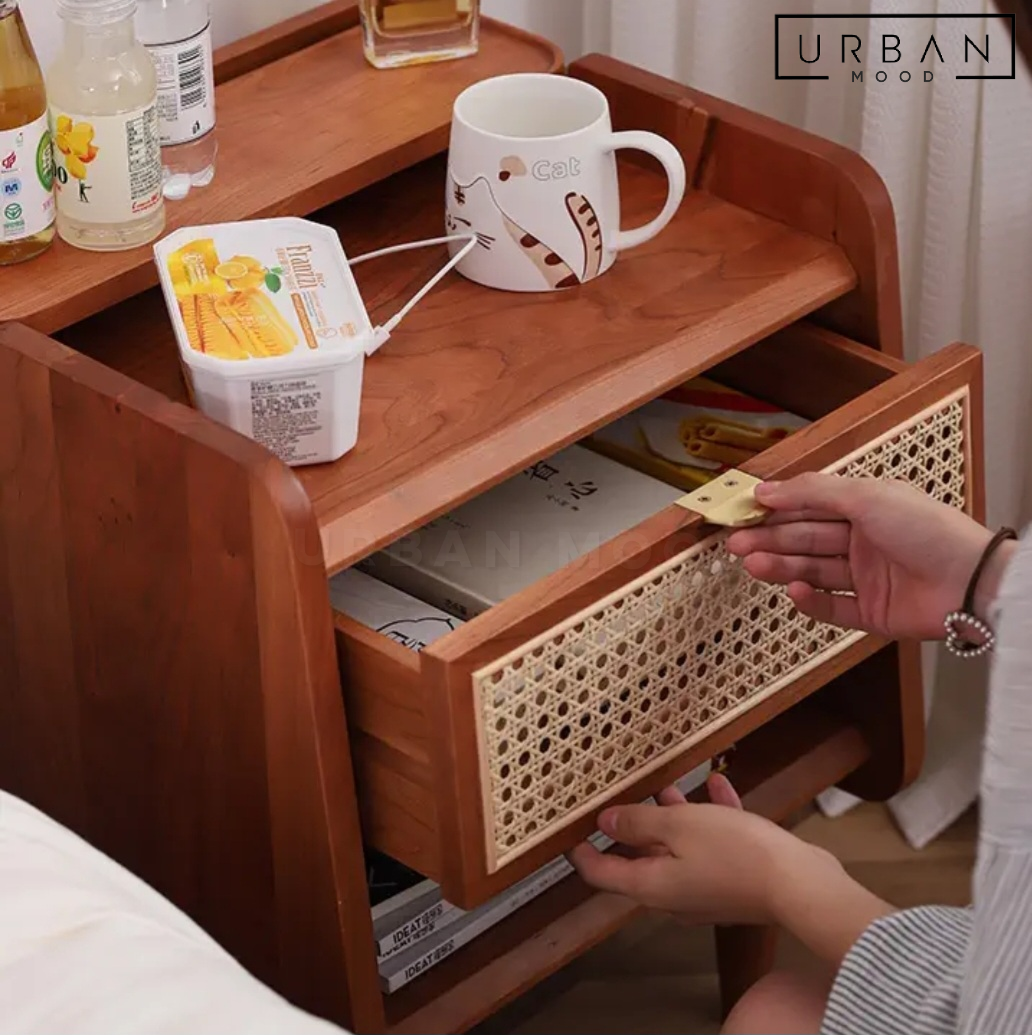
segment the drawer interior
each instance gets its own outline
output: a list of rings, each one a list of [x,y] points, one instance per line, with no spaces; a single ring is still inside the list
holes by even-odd
[[[427,683],[419,654],[339,613],[334,616],[365,830],[372,845],[432,878],[440,880],[448,866],[442,856],[442,831],[453,818],[438,812],[452,807],[447,796],[442,798],[438,765],[442,743],[441,702]],[[823,418],[887,381],[903,370],[905,365],[808,323],[799,323],[730,358],[706,376],[813,422]],[[470,622],[470,626],[492,622],[492,610]],[[442,650],[447,653],[450,640],[465,635],[462,630],[439,642]],[[657,736],[656,752],[673,735],[669,730]],[[500,711],[494,721],[504,724],[518,718]],[[590,794],[598,789],[590,781],[576,791]],[[555,725],[555,714],[548,717],[548,734]],[[709,566],[713,560],[703,556],[698,563]],[[592,746],[585,741],[580,747],[589,752]],[[656,703],[645,697],[640,705]],[[515,678],[502,672],[501,679]]]
[[[904,363],[808,322],[802,322],[792,326],[731,357],[713,369],[709,375],[720,382],[813,421],[819,420],[862,396],[904,370]]]

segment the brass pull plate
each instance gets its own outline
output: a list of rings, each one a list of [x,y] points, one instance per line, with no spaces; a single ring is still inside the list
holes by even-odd
[[[710,524],[728,528],[743,528],[762,523],[769,511],[755,500],[755,490],[762,480],[736,470],[729,470],[720,477],[677,501],[678,506],[699,514]]]

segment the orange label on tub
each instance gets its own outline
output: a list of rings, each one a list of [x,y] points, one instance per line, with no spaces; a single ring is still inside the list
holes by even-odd
[[[219,255],[214,240],[209,238],[192,241],[168,257],[168,269],[182,315],[190,345],[195,351],[222,359],[241,360],[288,355],[300,344],[297,332],[283,317],[271,297],[283,290],[283,270],[278,267],[269,268],[253,256],[237,255],[224,259]]]
[[[296,218],[248,222],[178,230],[155,248],[169,304],[179,307],[183,326],[179,330],[182,348],[221,360],[299,358],[324,348],[353,348],[352,339],[371,332],[370,322],[336,234],[331,229]]]

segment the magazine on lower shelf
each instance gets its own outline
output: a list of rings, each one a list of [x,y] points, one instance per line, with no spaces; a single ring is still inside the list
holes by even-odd
[[[412,911],[402,908],[377,922],[374,915],[374,936],[376,940],[377,956],[380,963],[395,957],[436,932],[457,921],[465,915],[465,911],[445,900],[438,885],[429,881],[429,891]]]
[[[469,912],[460,909],[440,898],[422,914],[409,920],[390,934],[378,939],[379,963],[382,990],[389,994],[399,990],[496,925],[573,873],[573,868],[565,858],[559,858],[477,909]],[[712,770],[708,762],[679,781],[677,786],[686,794],[702,785]],[[605,835],[597,833],[589,840],[598,850],[605,851],[614,843]],[[391,936],[395,933],[399,934],[397,941]]]
[[[455,919],[411,948],[379,964],[381,989],[389,994],[397,991],[508,917],[574,872],[573,868],[565,858],[559,858],[478,909],[467,913],[460,911]],[[608,846],[599,834],[601,851]]]

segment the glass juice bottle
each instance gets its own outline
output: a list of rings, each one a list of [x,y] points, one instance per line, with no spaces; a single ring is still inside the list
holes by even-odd
[[[46,250],[54,240],[53,164],[44,80],[16,0],[0,0],[0,266],[34,258]]]
[[[479,41],[480,0],[360,0],[365,55],[371,64],[379,68],[391,68],[470,56],[478,51]]]
[[[58,234],[70,244],[87,250],[116,251],[143,245],[160,236],[165,224],[160,143],[157,107],[157,75],[150,55],[134,34],[135,0],[57,0],[58,10],[64,21],[64,45],[48,77],[50,110],[56,169]]]

